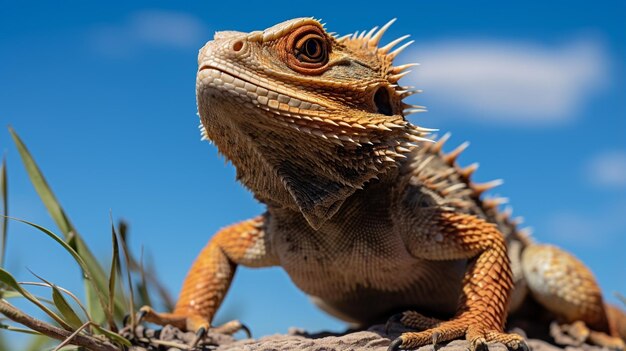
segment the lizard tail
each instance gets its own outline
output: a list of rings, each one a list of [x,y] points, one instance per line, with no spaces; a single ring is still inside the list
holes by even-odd
[[[610,329],[613,336],[619,337],[626,342],[626,313],[618,307],[613,305],[607,304],[606,307],[607,317],[608,317]]]

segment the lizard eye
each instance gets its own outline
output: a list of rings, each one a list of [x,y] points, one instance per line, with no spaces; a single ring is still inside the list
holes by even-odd
[[[295,55],[300,62],[307,63],[311,63],[315,64],[324,63],[327,59],[327,55],[326,42],[317,34],[310,33],[303,36],[296,41],[295,50]]]
[[[318,75],[323,73],[327,68],[332,49],[331,44],[324,31],[320,27],[313,25],[306,25],[296,29],[287,36],[281,41],[279,53],[288,66],[295,71],[302,74],[313,75]]]

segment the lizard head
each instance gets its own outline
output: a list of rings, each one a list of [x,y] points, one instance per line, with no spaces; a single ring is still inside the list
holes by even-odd
[[[400,38],[383,47],[378,46],[381,37],[393,21],[379,29],[340,38],[328,33],[318,21],[310,18],[300,18],[281,23],[262,31],[246,33],[232,31],[220,32],[200,50],[196,87],[198,108],[203,138],[210,139],[237,168],[238,179],[254,192],[258,199],[269,204],[293,208],[301,212],[313,228],[317,228],[337,211],[345,199],[367,183],[396,166],[429,130],[414,126],[404,118],[407,113],[420,111],[402,102],[403,98],[416,92],[396,85],[410,65],[393,67],[392,61],[410,42],[391,52],[391,49],[407,37]]]

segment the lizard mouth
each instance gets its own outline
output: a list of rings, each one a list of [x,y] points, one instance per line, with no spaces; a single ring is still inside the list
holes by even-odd
[[[276,114],[292,117],[296,116],[313,118],[323,115],[326,108],[316,103],[293,97],[294,94],[284,87],[271,86],[262,79],[257,78],[243,71],[235,73],[228,69],[219,65],[211,64],[204,64],[199,68],[197,77],[198,83],[206,87],[216,89],[233,95],[238,102],[244,105],[249,104],[255,105],[247,107],[257,107]]]

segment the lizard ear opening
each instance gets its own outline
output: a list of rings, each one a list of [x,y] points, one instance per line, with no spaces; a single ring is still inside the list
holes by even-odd
[[[389,93],[386,87],[379,87],[374,95],[374,103],[376,107],[378,113],[383,114],[389,116],[393,116],[393,107],[392,109]]]

